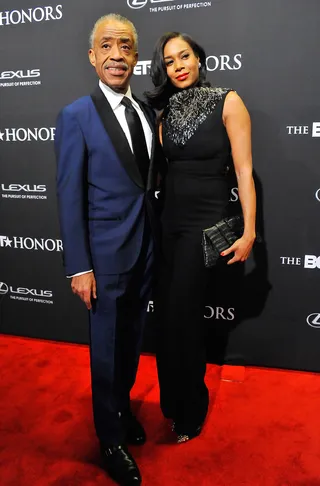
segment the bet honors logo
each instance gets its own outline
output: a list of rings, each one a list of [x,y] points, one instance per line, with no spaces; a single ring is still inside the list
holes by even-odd
[[[8,128],[0,129],[0,142],[33,142],[31,141],[43,142],[54,141],[55,133],[55,127],[42,127],[38,128]]]
[[[60,20],[63,15],[62,8],[62,4],[54,6],[46,6],[40,7],[30,8],[19,10],[18,9],[3,11],[0,12],[0,27],[2,26],[15,25],[35,22],[36,23],[53,20]]]

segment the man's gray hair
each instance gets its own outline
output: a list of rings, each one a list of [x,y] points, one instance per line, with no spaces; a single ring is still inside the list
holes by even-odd
[[[94,25],[89,37],[89,44],[90,48],[94,48],[94,42],[97,29],[102,22],[109,21],[117,21],[128,25],[132,31],[134,43],[134,47],[137,52],[138,46],[138,36],[137,31],[133,23],[128,19],[120,14],[110,13],[99,18]]]

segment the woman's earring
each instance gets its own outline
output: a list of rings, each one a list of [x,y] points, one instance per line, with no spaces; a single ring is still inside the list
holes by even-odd
[[[201,68],[201,63],[200,61],[198,65],[199,69]]]

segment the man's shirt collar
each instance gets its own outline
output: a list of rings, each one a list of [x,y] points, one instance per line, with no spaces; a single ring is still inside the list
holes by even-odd
[[[133,99],[131,89],[129,85],[127,92],[125,94],[121,93],[118,93],[114,91],[100,80],[99,81],[99,86],[102,91],[106,97],[113,111],[121,104],[122,99],[124,96],[128,97],[131,101],[135,108],[139,107],[138,103]]]

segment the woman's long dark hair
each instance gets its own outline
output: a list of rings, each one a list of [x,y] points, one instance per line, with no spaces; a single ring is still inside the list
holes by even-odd
[[[167,105],[169,99],[178,89],[173,86],[167,75],[166,65],[164,59],[164,48],[168,41],[175,38],[181,38],[191,47],[194,53],[199,59],[201,66],[199,70],[199,78],[196,86],[210,86],[210,83],[206,82],[206,75],[207,71],[206,64],[206,55],[204,50],[196,41],[186,34],[178,32],[168,32],[159,38],[155,46],[152,60],[150,73],[152,81],[155,86],[153,90],[144,93],[148,101],[149,105],[156,109],[161,110]]]

